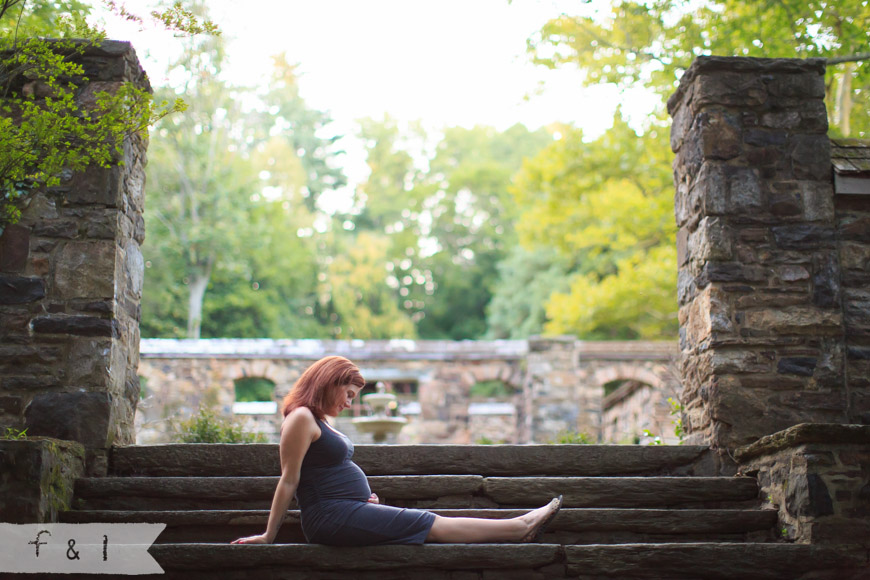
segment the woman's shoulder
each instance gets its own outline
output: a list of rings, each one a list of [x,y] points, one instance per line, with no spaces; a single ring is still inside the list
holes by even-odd
[[[311,431],[317,433],[319,429],[315,415],[308,407],[302,406],[295,408],[287,414],[282,423],[282,432],[286,429]]]

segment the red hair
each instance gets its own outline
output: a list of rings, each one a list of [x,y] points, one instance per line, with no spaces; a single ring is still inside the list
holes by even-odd
[[[352,385],[361,388],[365,387],[365,382],[357,366],[347,359],[339,356],[330,356],[321,359],[306,369],[290,391],[283,400],[283,414],[285,418],[290,412],[299,407],[308,407],[318,419],[323,420],[328,409],[333,409],[344,395],[342,387]]]

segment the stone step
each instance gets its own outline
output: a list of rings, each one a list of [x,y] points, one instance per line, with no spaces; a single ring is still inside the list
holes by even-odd
[[[561,546],[557,544],[438,544],[361,547],[355,548],[300,544],[269,545],[171,544],[153,545],[149,551],[166,572],[161,575],[136,576],[143,580],[249,580],[253,578],[272,580],[336,580],[346,578],[357,580],[404,580],[410,578],[425,580],[543,580],[553,578],[573,578],[581,580],[625,579],[762,580],[864,580],[868,578],[868,551],[851,546],[816,546],[800,544],[737,544],[698,543],[694,544],[656,544]],[[105,575],[76,575],[77,579],[107,580]],[[40,578],[64,580],[68,575],[45,576]],[[25,580],[33,576],[8,575]]]
[[[702,543],[698,544],[669,544],[647,545],[640,544],[569,546],[564,547],[567,574],[571,577],[582,579],[613,578],[651,579],[672,578],[700,578],[712,580],[750,579],[767,580],[865,580],[870,578],[870,554],[867,549],[857,546],[819,546],[804,544],[773,543],[769,544],[729,544]]]
[[[368,478],[371,488],[385,504],[429,509],[442,508],[485,508],[536,507],[544,504],[556,495],[563,494],[565,507],[622,507],[631,508],[708,507],[737,507],[730,502],[755,503],[758,492],[756,479],[746,477],[620,477],[486,477],[471,475],[429,475],[425,476],[372,476]],[[278,477],[111,477],[78,479],[75,485],[75,509],[94,510],[181,510],[204,509],[269,509]]]
[[[368,475],[471,474],[489,476],[574,476],[711,475],[715,473],[715,456],[707,447],[698,446],[580,445],[356,445],[353,459]],[[162,476],[268,476],[280,474],[278,447],[274,444],[167,444],[163,445],[113,447],[109,467],[111,475]]]
[[[564,508],[548,527],[544,542],[563,544],[723,541],[743,541],[750,532],[762,538],[770,536],[777,523],[777,513],[773,510],[718,510],[596,509]],[[158,539],[158,543],[226,543],[239,537],[261,533],[265,528],[270,513],[266,510],[219,510],[213,511],[172,511],[150,512],[112,511],[70,511],[61,514],[62,521],[68,523],[166,523],[167,527]],[[457,517],[507,518],[525,514],[526,510],[506,510],[438,509],[432,511],[440,515]],[[305,541],[301,530],[298,510],[289,510],[281,527],[276,543],[297,543]]]

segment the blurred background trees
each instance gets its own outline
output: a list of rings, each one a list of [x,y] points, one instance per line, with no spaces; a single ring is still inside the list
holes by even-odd
[[[542,127],[437,127],[385,117],[360,119],[352,130],[338,131],[327,112],[301,97],[298,69],[291,54],[274,57],[272,76],[257,87],[235,86],[224,78],[226,43],[220,36],[188,37],[164,85],[156,88],[157,101],[185,98],[188,112],[164,118],[152,129],[147,180],[146,280],[142,305],[142,333],[144,337],[498,338],[522,338],[537,334],[570,334],[589,339],[675,339],[676,327],[676,266],[669,124],[663,105],[694,58],[702,54],[827,58],[826,100],[832,136],[866,137],[870,126],[870,8],[865,0],[604,0],[577,4],[569,14],[556,15],[527,40],[529,57],[546,68],[577,67],[586,85],[611,84],[624,102],[639,91],[654,96],[652,109],[644,119],[631,118],[618,108],[608,132],[587,136],[577,127],[556,122]],[[87,11],[87,3],[69,0],[38,4],[25,15],[34,31],[48,34],[63,15]],[[361,143],[369,175],[351,181],[343,143]],[[190,13],[205,18],[207,2],[197,2]],[[6,14],[0,22],[7,36],[15,23]]]
[[[390,118],[360,119],[355,135],[365,146],[369,176],[351,190],[352,202],[339,209],[319,202],[324,193],[342,189],[348,183],[328,116],[300,98],[293,64],[279,57],[268,92],[241,111],[242,89],[219,82],[220,46],[202,45],[182,64],[190,78],[182,90],[198,113],[160,124],[154,138],[149,183],[149,271],[142,329],[146,336],[198,336],[198,315],[203,336],[472,339],[477,338],[521,338],[536,334],[571,334],[590,339],[675,339],[676,329],[676,261],[669,123],[663,105],[694,58],[702,54],[829,58],[826,99],[833,135],[865,136],[868,126],[870,68],[867,64],[869,7],[866,2],[708,0],[704,2],[615,0],[578,5],[575,13],[556,16],[527,41],[530,57],[546,67],[579,67],[586,85],[612,84],[625,96],[640,89],[658,96],[658,104],[645,120],[629,122],[618,108],[609,132],[589,138],[578,128],[557,123],[533,131],[519,124],[502,131],[487,126],[431,128]],[[209,226],[198,228],[188,187],[198,186],[200,222],[208,215]]]

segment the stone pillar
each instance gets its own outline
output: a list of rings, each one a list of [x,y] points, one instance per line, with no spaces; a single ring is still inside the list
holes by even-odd
[[[674,119],[670,143],[676,155],[674,166],[678,239],[681,370],[684,387],[682,398],[687,443],[730,449],[799,423],[843,423],[848,421],[846,390],[844,384],[844,351],[839,259],[836,246],[830,152],[825,105],[824,60],[699,57],[686,72],[667,106]]]
[[[139,394],[138,367],[140,302],[144,269],[140,245],[144,239],[143,205],[146,140],[139,135],[126,138],[120,163],[107,169],[92,167],[82,173],[64,176],[61,185],[36,194],[23,212],[21,221],[0,236],[0,427],[28,428],[27,435],[42,435],[80,442],[91,451],[134,442],[133,421]],[[88,50],[80,59],[89,80],[81,85],[78,97],[85,107],[99,91],[110,91],[125,82],[148,88],[148,82],[130,43],[109,41]]]
[[[527,369],[523,395],[526,406],[522,415],[526,421],[519,441],[539,443],[545,443],[555,438],[561,433],[581,433],[590,437],[593,442],[598,440],[600,429],[601,397],[590,397],[579,382],[578,353],[576,337],[563,336],[543,338],[539,337],[530,338],[528,342]],[[601,393],[599,388],[594,391]]]

